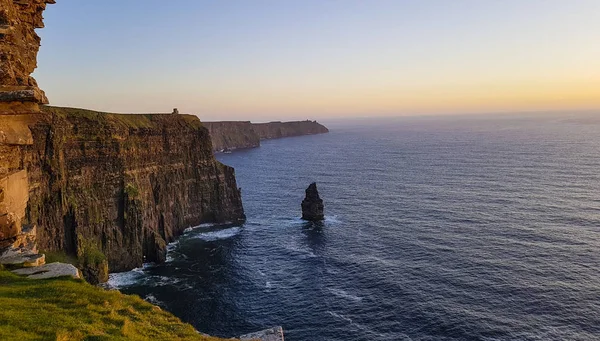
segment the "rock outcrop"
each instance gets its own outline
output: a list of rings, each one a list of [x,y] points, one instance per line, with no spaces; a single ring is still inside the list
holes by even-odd
[[[253,333],[241,336],[239,341],[284,341],[284,337],[283,328],[279,326],[280,327],[276,327],[258,332]]]
[[[213,144],[213,151],[217,152],[229,150],[260,147],[260,140],[298,136],[328,133],[329,129],[315,121],[306,121],[286,122],[258,123],[229,121],[217,122],[202,122],[209,130]]]
[[[38,64],[36,60],[40,44],[40,37],[35,33],[35,29],[43,27],[42,13],[48,3],[54,3],[54,0],[0,0],[0,264],[9,267],[32,267],[43,265],[45,261],[44,255],[39,255],[36,246],[36,226],[24,222],[29,213],[28,206],[30,187],[29,174],[23,161],[29,158],[27,151],[33,144],[33,137],[28,126],[37,119],[36,115],[39,111],[39,104],[47,102],[46,96],[38,87],[36,81],[30,76]]]
[[[160,262],[165,260],[167,244],[183,233],[185,228],[209,222],[241,221],[245,218],[240,193],[236,183],[234,170],[216,161],[213,155],[208,131],[194,115],[125,115],[109,114],[77,109],[45,107],[37,122],[30,125],[34,143],[19,156],[18,163],[26,166],[29,176],[29,201],[24,224],[38,225],[37,240],[40,249],[77,255],[84,242],[94,244],[105,254],[111,271],[125,271],[139,266],[144,262]]]
[[[306,196],[301,205],[302,209],[302,219],[309,221],[320,221],[324,219],[324,209],[323,200],[319,196],[317,188],[316,183],[312,183],[306,190]]]
[[[71,264],[57,263],[51,263],[45,265],[14,270],[12,272],[18,275],[26,276],[27,278],[34,279],[46,279],[64,277],[71,277],[77,279],[81,278],[80,274],[77,268]]]
[[[44,92],[39,89],[34,78],[30,76],[37,66],[37,55],[40,44],[40,37],[35,33],[35,29],[44,27],[42,13],[48,4],[56,3],[54,0],[0,0],[0,112],[23,113],[38,112],[38,104],[48,102]]]

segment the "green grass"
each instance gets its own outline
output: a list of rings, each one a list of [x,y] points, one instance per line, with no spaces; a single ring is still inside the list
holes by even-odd
[[[77,267],[78,263],[77,257],[68,255],[65,252],[61,251],[43,251],[43,250],[39,252],[45,255],[45,259],[46,263],[52,263],[57,262],[71,264]]]
[[[181,120],[192,128],[197,129],[201,128],[203,125],[197,116],[181,114],[176,115],[166,114],[120,114],[100,112],[85,109],[49,106],[41,106],[42,111],[54,114],[65,119],[72,117],[78,117],[83,118],[107,125],[115,126],[119,126],[136,129],[147,128],[151,129],[160,127],[162,123],[166,121],[171,122]]]
[[[71,279],[31,280],[17,276],[7,271],[0,271],[0,340],[140,340],[198,340],[211,341],[224,340],[198,334],[191,325],[184,323],[171,314],[142,300],[136,296],[124,295],[117,291],[109,291],[89,285],[83,281]]]

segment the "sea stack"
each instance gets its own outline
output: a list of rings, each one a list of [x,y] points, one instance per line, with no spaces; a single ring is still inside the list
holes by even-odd
[[[319,196],[317,188],[316,183],[312,183],[306,190],[306,196],[301,205],[302,207],[302,219],[309,221],[322,221],[324,218],[324,209],[323,200]]]

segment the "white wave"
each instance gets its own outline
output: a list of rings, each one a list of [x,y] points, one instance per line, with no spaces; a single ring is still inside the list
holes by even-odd
[[[174,285],[179,283],[184,279],[162,276],[150,276],[142,280],[142,283],[149,286],[153,287],[157,287],[169,285]]]
[[[228,228],[220,230],[204,232],[199,233],[190,237],[194,239],[200,239],[206,241],[214,241],[218,240],[227,239],[235,236],[241,232],[241,227],[231,227],[233,228]]]
[[[157,299],[154,295],[150,294],[149,294],[144,297],[144,300],[152,304],[163,307],[165,306],[164,302],[161,301]]]
[[[305,247],[306,248],[299,247],[298,244],[294,243],[289,243],[284,245],[284,248],[289,251],[291,251],[295,253],[298,253],[304,256],[304,258],[315,258],[317,257],[312,251]]]
[[[337,217],[339,216],[336,215],[332,215],[334,216],[325,216],[324,222],[328,224],[339,224],[343,222]]]
[[[353,320],[343,315],[339,314],[336,313],[331,311],[328,311],[326,312],[333,316],[337,318],[345,321],[351,324],[353,323]]]
[[[214,223],[205,223],[195,226],[189,227],[184,230],[184,234],[187,233],[191,232],[198,229],[205,228],[210,228],[216,226],[218,226],[218,224]]]
[[[331,288],[327,288],[327,290],[333,294],[335,296],[353,301],[358,302],[362,301],[363,297],[353,295],[343,290],[339,289]]]
[[[174,253],[177,253],[176,250],[178,248],[179,244],[179,239],[168,244],[166,249],[167,251],[166,258],[166,262],[168,263],[173,261],[174,259]]]
[[[343,222],[339,219],[337,215],[334,215],[330,216],[325,216],[325,219],[322,221],[327,225],[336,225],[341,223]],[[290,225],[304,225],[308,223],[310,223],[309,222],[298,217],[299,218],[294,218],[286,220],[286,223]]]
[[[111,289],[118,289],[136,284],[145,276],[144,270],[143,266],[142,268],[137,268],[127,272],[115,273],[110,274],[108,282],[106,284],[107,287]]]

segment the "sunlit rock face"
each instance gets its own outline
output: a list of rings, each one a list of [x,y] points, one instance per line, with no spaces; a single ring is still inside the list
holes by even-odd
[[[38,88],[37,82],[31,75],[37,66],[37,55],[39,50],[41,39],[36,33],[35,29],[44,27],[42,14],[48,4],[56,3],[54,0],[0,0],[0,113],[11,113],[34,112],[39,111],[37,104],[48,102],[44,92]]]
[[[37,65],[36,59],[40,44],[40,39],[34,29],[44,27],[42,13],[48,4],[55,0],[0,0],[0,248],[12,246],[21,247],[27,236],[23,231],[24,227],[31,230],[31,226],[24,226],[24,222],[29,195],[28,173],[26,163],[30,156],[28,149],[34,144],[29,126],[35,118],[31,115],[39,112],[39,103],[47,103],[46,95],[38,88],[35,79],[31,76]]]

